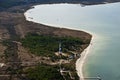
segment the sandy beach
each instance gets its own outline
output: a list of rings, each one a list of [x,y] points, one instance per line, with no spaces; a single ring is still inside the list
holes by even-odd
[[[81,54],[81,56],[76,62],[76,68],[78,75],[80,78],[80,80],[84,80],[83,69],[83,67],[85,60],[86,59],[88,54],[89,54],[91,46],[92,46],[94,40],[94,36],[93,36],[89,45]]]

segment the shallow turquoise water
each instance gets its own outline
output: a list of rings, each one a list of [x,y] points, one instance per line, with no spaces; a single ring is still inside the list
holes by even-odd
[[[98,5],[82,7],[78,4],[62,4],[44,5],[39,5],[34,7],[36,8],[28,10],[25,14],[26,14],[26,18],[32,21],[49,25],[54,26],[63,27],[80,30],[84,30],[90,32],[92,32],[93,36],[95,33],[97,36],[94,41],[93,44],[93,45],[87,58],[84,66],[83,72],[88,78],[88,76],[92,77],[100,75],[103,79],[104,80],[120,80],[120,69],[119,71],[120,65],[120,31],[119,33],[120,27],[120,3],[111,3],[113,4]],[[32,19],[28,18],[30,17],[34,18]]]

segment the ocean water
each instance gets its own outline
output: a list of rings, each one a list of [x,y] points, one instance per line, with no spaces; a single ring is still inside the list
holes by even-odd
[[[83,72],[85,77],[95,77],[99,75],[102,79],[103,80],[120,80],[120,57],[120,3],[110,3],[112,4],[107,4],[88,6],[82,7],[78,4],[59,4],[43,5],[39,5],[35,6],[35,8],[29,10],[25,13],[27,20],[36,22],[57,27],[64,27],[72,29],[81,30],[85,31],[92,34],[95,38],[93,42],[92,41],[92,46],[86,60],[85,59],[85,63],[83,67]]]

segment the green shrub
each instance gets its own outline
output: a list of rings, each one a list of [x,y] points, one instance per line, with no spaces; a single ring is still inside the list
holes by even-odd
[[[28,79],[31,80],[64,80],[60,73],[58,69],[58,67],[54,66],[52,66],[48,65],[50,66],[46,65],[40,65],[34,68],[30,68],[26,70]]]

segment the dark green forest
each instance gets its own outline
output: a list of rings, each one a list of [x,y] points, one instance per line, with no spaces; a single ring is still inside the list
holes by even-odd
[[[30,68],[26,70],[27,76],[29,80],[64,80],[59,71],[59,68],[57,66],[43,65],[39,65],[34,68]]]
[[[72,51],[76,51],[76,50],[81,48],[81,45],[86,44],[90,44],[88,43],[82,42],[84,41],[78,38],[66,37],[59,37],[55,36],[43,35],[32,34],[28,34],[25,38],[21,40],[23,46],[29,49],[31,53],[35,54],[39,56],[52,56],[56,55],[54,53],[58,51],[59,47],[59,43],[63,44],[62,45],[62,51],[65,52]]]

